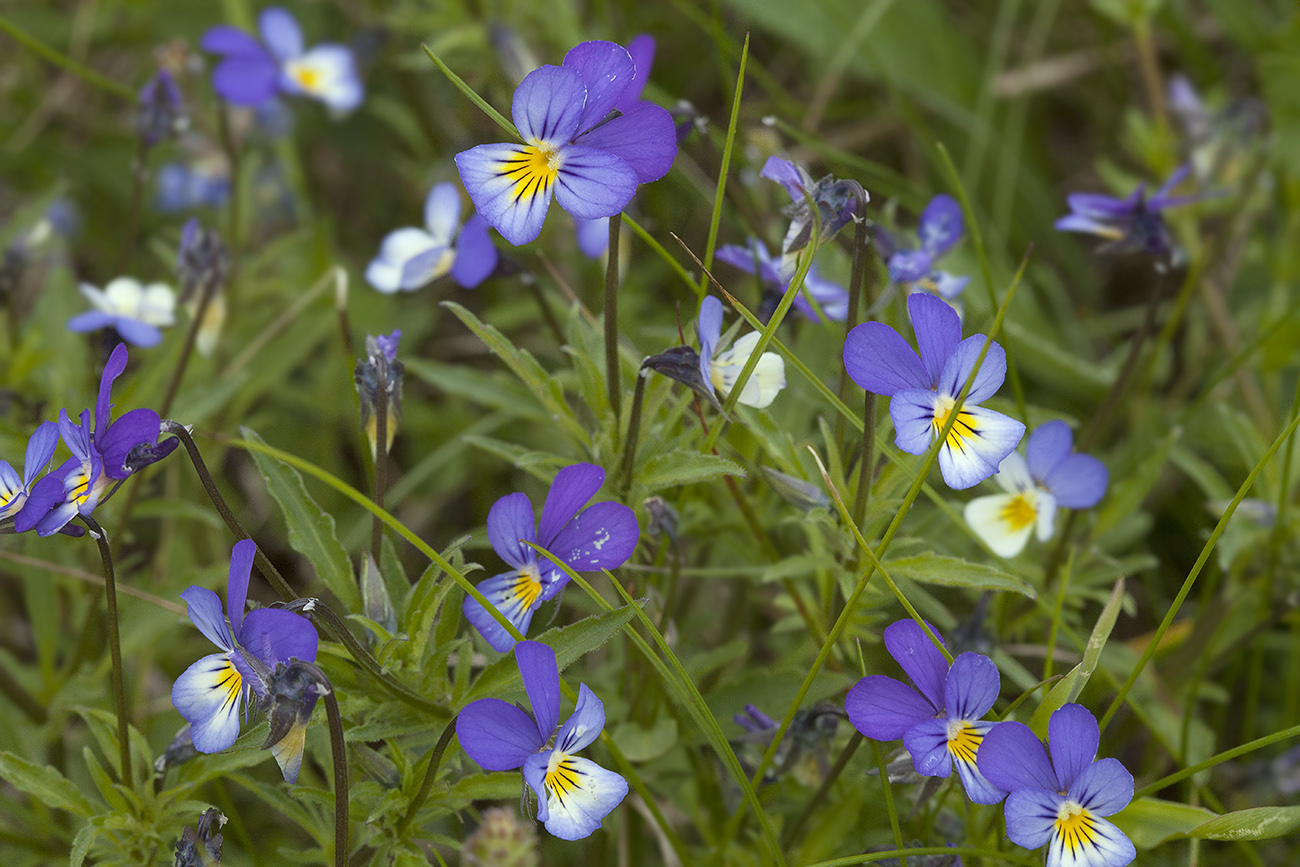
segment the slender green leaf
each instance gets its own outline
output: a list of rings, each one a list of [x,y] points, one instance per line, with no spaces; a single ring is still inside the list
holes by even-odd
[[[1124,596],[1125,579],[1121,577],[1116,582],[1109,598],[1097,620],[1084,651],[1083,659],[1064,677],[1053,686],[1035,712],[1028,726],[1040,737],[1045,739],[1051,715],[1064,704],[1075,700],[1081,693],[1095,669],[1105,645],[1115,624]]]
[[[1187,834],[1191,837],[1227,841],[1258,840],[1273,839],[1291,833],[1300,827],[1300,806],[1285,807],[1258,807],[1227,813],[1198,826]]]
[[[1182,839],[1190,832],[1216,816],[1207,809],[1150,797],[1144,797],[1133,800],[1124,810],[1109,819],[1131,839],[1137,849],[1149,849],[1171,839]]]
[[[908,578],[919,583],[965,588],[970,590],[1012,592],[1031,598],[1037,597],[1033,587],[1021,579],[992,565],[972,563],[959,558],[927,552],[917,555],[885,561],[884,565],[891,575]]]
[[[78,789],[52,766],[36,764],[9,752],[0,752],[0,776],[8,785],[38,799],[49,807],[70,812],[82,818],[87,819],[99,812],[94,806]]]
[[[664,488],[709,481],[727,475],[745,477],[745,470],[738,463],[716,455],[696,452],[676,451],[656,456],[647,461],[637,479],[648,493]]]

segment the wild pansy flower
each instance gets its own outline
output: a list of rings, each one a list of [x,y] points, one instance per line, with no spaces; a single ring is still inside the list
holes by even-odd
[[[730,393],[738,377],[754,351],[760,336],[758,332],[750,332],[735,340],[729,349],[717,352],[717,345],[721,337],[723,313],[721,302],[713,296],[707,296],[702,303],[697,324],[697,334],[700,340],[699,369],[703,381],[725,399]],[[786,383],[783,357],[773,352],[764,352],[744,386],[738,398],[739,403],[760,409],[769,406]]]
[[[1097,505],[1108,485],[1108,470],[1097,458],[1072,451],[1072,432],[1064,421],[1050,421],[1035,429],[1028,437],[1025,458],[1014,451],[1004,459],[994,477],[1007,493],[976,498],[965,505],[965,519],[981,539],[1000,557],[1014,557],[1024,548],[1035,527],[1039,541],[1044,542],[1053,536],[1056,508],[1084,509]]]
[[[1030,850],[1047,845],[1045,867],[1123,867],[1134,860],[1137,851],[1125,834],[1105,818],[1127,807],[1134,794],[1134,778],[1116,758],[1095,759],[1099,743],[1099,729],[1095,717],[1079,704],[1065,704],[1049,720],[1048,739],[1051,761],[1042,744],[1028,727],[1018,722],[999,723],[986,735],[978,757],[978,768],[991,782],[1009,791],[1005,807],[1007,835],[1014,842]]]
[[[947,778],[955,766],[969,799],[979,804],[999,803],[1006,793],[982,774],[976,763],[985,746],[987,734],[996,724],[980,719],[990,710],[1000,691],[1000,678],[995,664],[987,657],[969,651],[960,655],[950,665],[917,623],[909,619],[896,622],[884,630],[884,645],[914,683],[915,689],[887,676],[874,675],[863,678],[847,693],[844,706],[852,724],[865,736],[882,741],[903,740],[919,775]]]
[[[219,96],[234,104],[255,107],[265,104],[279,94],[308,96],[324,103],[335,112],[349,112],[361,104],[364,94],[352,51],[343,45],[323,44],[305,50],[302,32],[293,16],[283,8],[273,7],[264,10],[258,18],[262,42],[234,26],[221,25],[208,30],[199,42],[203,50],[223,56],[213,73],[213,86]]]
[[[568,52],[561,66],[545,65],[530,73],[513,93],[512,116],[523,143],[484,144],[455,156],[462,181],[478,212],[513,246],[528,243],[539,235],[552,197],[573,216],[586,220],[614,216],[624,209],[640,184],[654,181],[666,174],[676,155],[676,141],[671,116],[662,108],[639,100],[612,117],[627,90],[636,83],[636,63],[625,49],[611,42],[584,42]]]
[[[427,196],[424,209],[425,229],[410,227],[395,230],[384,238],[378,255],[368,266],[364,276],[372,287],[383,293],[418,289],[438,278],[449,274],[456,283],[466,289],[475,288],[497,268],[498,255],[488,233],[488,222],[478,214],[471,215],[462,228],[460,223],[461,199],[457,187],[449,181],[433,185]]]
[[[959,315],[943,300],[923,292],[908,297],[908,308],[920,351],[920,357],[897,331],[881,322],[867,322],[853,329],[846,340],[843,354],[846,368],[853,380],[867,391],[891,398],[890,413],[896,432],[895,445],[904,452],[921,456],[939,435],[985,343],[983,334],[962,339]],[[1003,460],[1013,451],[1026,430],[1023,423],[978,405],[995,395],[1006,374],[1005,351],[993,341],[938,457],[944,481],[954,489],[968,488],[995,473]]]
[[[176,299],[172,288],[162,283],[143,284],[131,277],[120,277],[108,283],[103,290],[86,283],[80,284],[79,290],[95,309],[73,317],[66,326],[74,332],[88,332],[111,327],[128,343],[145,348],[157,345],[162,339],[160,328],[173,325]]]
[[[26,446],[23,472],[21,476],[7,461],[0,460],[0,520],[16,518],[24,508],[38,476],[48,468],[58,441],[58,426],[52,422],[43,422],[33,433]],[[34,522],[24,521],[20,532],[30,529]]]
[[[625,798],[629,787],[622,776],[574,754],[597,739],[605,723],[604,705],[586,685],[581,683],[575,710],[562,727],[558,724],[561,696],[555,652],[544,644],[525,640],[515,646],[516,662],[534,714],[499,699],[487,698],[470,703],[459,714],[456,725],[457,736],[467,755],[487,771],[521,770],[526,784],[538,799],[537,817],[551,834],[565,840],[583,839],[599,828],[603,819]]]
[[[956,276],[935,267],[937,260],[949,251],[964,235],[964,220],[960,204],[951,196],[940,194],[931,199],[922,213],[917,229],[920,246],[916,249],[901,249],[890,234],[882,227],[875,227],[873,236],[879,253],[886,261],[891,280],[906,286],[912,291],[927,291],[953,303],[971,279],[965,276]]]
[[[1097,236],[1107,240],[1097,251],[1104,253],[1145,253],[1162,263],[1176,256],[1176,244],[1162,213],[1164,209],[1198,201],[1200,196],[1173,196],[1169,193],[1186,178],[1190,170],[1188,166],[1182,166],[1152,195],[1148,197],[1145,184],[1139,185],[1127,198],[1119,199],[1108,195],[1079,193],[1068,195],[1067,200],[1071,213],[1057,220],[1055,226],[1058,230],[1076,232]]]
[[[773,298],[777,303],[787,289],[795,271],[795,259],[791,257],[781,260],[774,260],[761,240],[750,238],[747,247],[726,244],[717,251],[716,258],[748,273],[757,275],[764,288],[764,302],[760,307],[763,311],[769,306],[774,310]],[[807,272],[803,285],[793,301],[793,308],[806,318],[815,322],[820,321],[817,310],[833,321],[843,321],[847,318],[849,295],[847,290],[835,283],[819,276],[816,266],[812,265]]]
[[[479,592],[524,635],[539,605],[555,597],[569,581],[566,573],[525,543],[533,542],[555,555],[575,571],[619,568],[633,553],[640,533],[633,511],[620,503],[602,502],[582,509],[604,484],[604,470],[594,464],[582,463],[563,468],[556,476],[546,498],[539,523],[535,528],[533,506],[525,493],[506,494],[494,503],[487,518],[487,535],[495,552],[513,568],[478,584]],[[463,612],[492,648],[503,653],[516,643],[514,638],[472,597],[464,599]]]
[[[804,167],[778,157],[769,156],[760,172],[760,177],[780,183],[793,200],[782,212],[792,219],[782,244],[783,259],[804,247],[810,239],[814,222],[821,221],[821,241],[829,240],[853,219],[856,200],[852,181],[836,179],[830,174],[815,182]],[[869,197],[864,189],[863,196],[869,202]],[[817,211],[816,221],[813,214],[814,207]]]
[[[315,661],[319,636],[309,620],[294,612],[276,608],[260,608],[243,615],[251,570],[256,551],[256,544],[247,539],[236,543],[232,551],[225,614],[216,592],[193,584],[179,595],[186,601],[188,616],[197,628],[222,651],[196,661],[174,682],[171,702],[190,725],[193,746],[202,753],[215,753],[231,747],[239,736],[241,706],[246,718],[251,707],[250,693],[265,700],[272,700],[272,672],[290,660]],[[279,751],[272,747],[287,782],[295,782],[301,759],[301,732]]]
[[[126,344],[117,344],[104,368],[95,409],[93,430],[89,410],[82,410],[79,426],[72,423],[65,408],[61,410],[58,425],[60,435],[73,455],[58,469],[32,485],[27,504],[14,525],[21,533],[35,525],[38,535],[45,536],[61,531],[77,514],[89,516],[110,487],[146,466],[165,458],[180,443],[174,437],[158,443],[161,426],[160,417],[150,408],[133,409],[111,422],[111,392],[114,381],[125,369],[128,358]]]

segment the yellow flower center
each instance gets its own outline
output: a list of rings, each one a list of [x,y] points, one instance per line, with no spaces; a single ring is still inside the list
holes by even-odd
[[[1073,856],[1086,845],[1094,845],[1097,838],[1096,827],[1090,812],[1076,802],[1067,801],[1061,806],[1054,824],[1055,834]]]
[[[322,82],[322,77],[319,71],[312,67],[300,64],[293,64],[289,70],[290,76],[306,91],[312,92],[318,89]]]
[[[1037,518],[1037,507],[1026,494],[1022,492],[1011,498],[1002,508],[999,513],[999,520],[1013,531],[1018,531],[1033,524]]]
[[[580,788],[580,778],[582,774],[569,756],[558,751],[554,751],[551,755],[544,779],[544,784],[548,792],[563,805],[566,796]]]
[[[977,751],[983,739],[983,735],[969,722],[962,720],[949,721],[947,747],[951,755],[955,758],[969,764],[975,764]]]
[[[520,570],[512,587],[511,591],[520,604],[522,610],[529,610],[541,595],[542,587],[539,571],[535,565],[528,565]]]
[[[501,174],[512,179],[515,183],[511,194],[517,204],[524,199],[547,194],[557,177],[563,162],[559,149],[550,143],[535,140],[530,144],[521,148],[514,157],[504,161],[500,167]]]
[[[950,448],[964,452],[966,448],[966,440],[974,438],[978,436],[976,420],[973,415],[963,409],[958,415],[947,437],[946,444]],[[932,426],[933,436],[937,438],[941,433],[955,405],[955,401],[951,397],[941,396],[939,404],[936,408]]]

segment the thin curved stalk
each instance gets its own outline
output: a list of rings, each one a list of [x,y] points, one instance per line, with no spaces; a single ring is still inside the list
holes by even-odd
[[[426,800],[435,780],[443,755],[456,731],[455,727],[459,715],[451,719],[445,727],[431,754],[430,761],[419,790],[410,803],[406,812],[395,827],[395,833],[400,839]]]
[[[129,731],[123,675],[115,576],[111,552],[106,533],[90,515],[78,515],[79,520],[85,525],[91,537],[98,545],[104,569],[108,635],[111,657],[112,685],[116,710],[119,746],[120,778],[129,790],[134,788],[130,754]]]

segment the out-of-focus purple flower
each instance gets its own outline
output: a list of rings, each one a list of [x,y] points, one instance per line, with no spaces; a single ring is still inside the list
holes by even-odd
[[[378,291],[390,294],[402,290],[415,290],[448,273],[458,285],[468,289],[475,288],[496,270],[498,253],[489,236],[487,222],[480,214],[471,215],[462,228],[460,223],[461,203],[459,191],[453,183],[443,182],[434,185],[425,200],[425,229],[410,227],[396,230],[385,237],[378,255],[369,265],[365,274],[367,282]]]
[[[920,357],[897,331],[881,322],[867,322],[852,329],[844,345],[844,363],[851,378],[865,390],[892,398],[889,411],[896,430],[895,446],[910,454],[922,455],[939,435],[986,341],[982,334],[962,339],[960,319],[955,311],[943,300],[923,292],[908,297],[908,308],[920,351]],[[968,488],[993,475],[1023,437],[1025,424],[979,405],[993,396],[1004,381],[1006,369],[1005,351],[994,341],[988,351],[957,418],[939,452],[939,463],[945,482],[954,489]]]
[[[1101,237],[1107,241],[1098,250],[1104,253],[1144,253],[1160,261],[1168,260],[1175,255],[1175,242],[1162,213],[1164,209],[1199,201],[1203,196],[1174,196],[1169,193],[1189,175],[1190,167],[1182,166],[1149,198],[1144,183],[1123,199],[1100,194],[1076,193],[1066,197],[1071,213],[1057,220],[1054,226],[1059,230],[1083,233]]]
[[[970,277],[953,275],[936,267],[937,260],[947,253],[964,235],[964,220],[960,204],[950,196],[940,193],[928,203],[919,220],[917,232],[920,244],[917,249],[901,249],[884,227],[874,227],[874,238],[880,255],[885,258],[891,280],[906,287],[911,291],[926,291],[953,303],[969,282]]]
[[[205,33],[200,42],[202,49],[223,56],[213,73],[213,87],[221,97],[234,104],[254,107],[263,105],[279,94],[308,96],[324,103],[332,110],[342,113],[355,109],[365,96],[352,52],[347,46],[326,43],[306,50],[302,33],[294,17],[281,7],[263,9],[259,19],[261,42],[240,29],[227,25],[214,27]]]
[[[559,723],[561,696],[556,655],[550,647],[534,641],[522,641],[515,646],[516,662],[533,711],[532,716],[517,706],[495,698],[480,699],[467,705],[459,714],[455,728],[462,747],[475,762],[488,771],[522,770],[525,782],[538,799],[537,817],[551,834],[565,840],[584,839],[600,827],[602,821],[625,797],[629,787],[622,776],[574,754],[594,742],[604,728],[605,714],[601,700],[583,683],[573,713],[562,727]]]
[[[981,719],[991,708],[1001,688],[997,666],[987,657],[971,652],[962,653],[950,666],[919,625],[909,619],[894,623],[884,631],[885,646],[914,683],[915,689],[890,677],[874,675],[863,678],[846,695],[845,708],[851,722],[863,735],[881,741],[903,740],[918,774],[946,778],[955,766],[968,796],[976,803],[989,804],[1000,802],[1006,793],[983,775],[975,763],[986,737],[995,724]]]
[[[200,208],[218,208],[224,205],[230,195],[231,183],[228,171],[222,159],[215,157],[191,162],[169,162],[159,168],[155,177],[155,187],[154,206],[163,213],[173,213]]]
[[[595,41],[580,44],[567,54],[562,66],[544,65],[528,75],[514,93],[512,115],[523,143],[483,144],[455,156],[461,179],[478,212],[513,245],[527,244],[539,235],[552,197],[573,216],[588,220],[614,216],[624,209],[640,184],[656,180],[668,172],[677,153],[672,119],[663,108],[638,100],[629,106],[623,101],[628,90],[636,84],[636,63],[623,47],[610,42]],[[614,110],[622,112],[607,120]]]
[[[286,609],[262,608],[243,615],[251,570],[256,551],[255,543],[247,539],[236,543],[232,551],[225,614],[217,593],[194,584],[179,595],[186,603],[188,616],[197,628],[222,651],[194,662],[176,681],[172,690],[172,703],[190,725],[193,746],[202,753],[219,752],[233,745],[240,731],[240,709],[251,710],[250,692],[260,700],[272,700],[272,674],[280,664],[298,660],[314,663],[318,644],[317,632],[308,619]],[[286,782],[295,782],[301,759],[301,734],[289,743],[297,742],[297,761],[280,761]]]
[[[37,477],[49,467],[58,441],[58,426],[52,422],[43,422],[29,439],[25,452],[24,468],[21,476],[7,461],[0,460],[0,520],[13,518],[21,512],[26,504]],[[31,528],[24,521],[25,529]]]
[[[792,219],[782,244],[783,260],[807,245],[815,222],[821,222],[821,241],[829,240],[853,219],[856,202],[853,181],[836,179],[830,174],[815,182],[805,168],[787,160],[772,156],[766,160],[759,177],[777,182],[785,188],[793,202],[782,211]],[[864,189],[863,198],[869,202],[869,197]]]
[[[1100,738],[1097,720],[1088,710],[1077,704],[1065,704],[1049,719],[1050,762],[1043,745],[1028,727],[1018,722],[999,723],[986,735],[978,757],[978,768],[993,784],[1009,791],[1005,807],[1007,836],[1017,844],[1032,850],[1047,845],[1045,867],[1122,867],[1133,861],[1137,852],[1128,837],[1106,818],[1126,807],[1134,795],[1134,778],[1116,758],[1095,760]]]
[[[995,477],[1006,493],[976,498],[965,506],[965,520],[998,556],[1013,557],[1023,550],[1035,526],[1040,543],[1053,536],[1055,511],[1059,507],[1075,509],[1090,508],[1100,501],[1108,486],[1108,470],[1097,458],[1072,451],[1072,434],[1068,425],[1060,420],[1045,423],[1031,433],[1027,441],[1025,458],[1014,451],[1003,460]]]
[[[531,501],[524,493],[509,494],[494,502],[487,519],[488,538],[497,554],[513,569],[481,582],[477,588],[500,613],[524,635],[539,605],[557,595],[569,581],[565,572],[524,543],[533,542],[554,554],[576,572],[620,567],[635,550],[640,532],[634,513],[621,503],[603,502],[582,509],[604,484],[605,472],[597,465],[582,463],[566,467],[557,474],[544,503],[539,524],[535,526]],[[514,637],[471,596],[463,602],[463,613],[495,650],[505,652],[516,643]]]
[[[131,277],[121,277],[112,281],[102,290],[85,283],[80,284],[79,290],[95,309],[69,319],[68,328],[75,332],[88,332],[111,327],[128,343],[146,348],[157,345],[163,338],[159,328],[174,325],[175,292],[164,283],[153,283],[146,286]]]
[[[142,88],[139,95],[139,103],[136,119],[136,129],[145,147],[151,148],[167,139],[175,138],[187,128],[189,120],[184,108],[179,87],[166,69],[161,69]]]
[[[763,285],[766,297],[784,295],[793,276],[795,261],[793,257],[774,261],[763,242],[751,237],[747,247],[724,245],[716,254],[718,259],[751,274],[756,274]],[[807,271],[804,282],[792,305],[799,314],[814,322],[820,321],[819,309],[829,320],[843,322],[848,316],[849,292],[839,285],[820,276],[814,264]]]
[[[361,424],[368,437],[373,455],[377,455],[377,415],[381,399],[385,408],[386,451],[391,450],[401,418],[401,403],[404,366],[396,357],[401,330],[394,330],[390,335],[367,336],[366,344],[367,356],[357,360],[354,373],[355,385],[360,398]]]
[[[1206,105],[1188,78],[1180,73],[1170,77],[1167,92],[1169,109],[1179,122],[1184,134],[1184,149],[1198,181],[1204,184],[1214,182],[1230,184],[1240,179],[1245,167],[1245,158],[1265,137],[1261,135],[1268,123],[1267,107],[1258,99],[1235,99],[1216,111]]]
[[[721,338],[723,312],[721,302],[713,296],[707,296],[702,303],[697,323],[697,334],[700,340],[699,367],[703,382],[712,387],[724,400],[731,392],[739,375],[754,352],[760,336],[758,332],[750,332],[736,339],[728,350],[716,351]],[[744,386],[738,398],[739,403],[760,409],[769,406],[786,384],[783,358],[774,352],[764,352]]]

